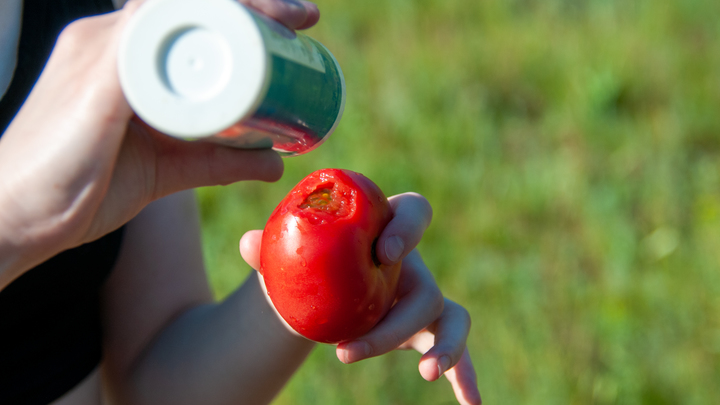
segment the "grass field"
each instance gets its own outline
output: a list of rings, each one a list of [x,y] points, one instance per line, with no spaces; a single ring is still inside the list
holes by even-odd
[[[219,298],[231,292],[250,271],[237,252],[237,241],[246,230],[261,228],[276,203],[306,174],[323,167],[345,167],[368,175],[389,195],[412,190],[424,194],[434,206],[434,221],[420,248],[445,295],[465,305],[474,319],[469,344],[485,404],[720,404],[720,2],[713,0],[618,1],[606,0],[373,0],[357,1],[321,0],[322,22],[309,32],[334,52],[344,70],[349,93],[345,115],[339,129],[327,143],[309,155],[287,159],[284,179],[274,184],[249,183],[200,190],[205,248],[210,276]],[[400,352],[348,366],[338,362],[331,346],[320,346],[275,402],[279,404],[451,404],[455,401],[447,380],[427,383],[417,373],[418,353]]]

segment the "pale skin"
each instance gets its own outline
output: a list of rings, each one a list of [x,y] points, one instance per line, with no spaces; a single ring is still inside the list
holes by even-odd
[[[269,404],[316,345],[293,332],[276,313],[264,294],[261,280],[254,271],[237,291],[221,302],[214,302],[205,275],[199,238],[199,219],[192,191],[193,187],[233,183],[245,180],[276,181],[283,173],[282,159],[271,150],[239,150],[203,143],[181,141],[146,129],[135,121],[118,83],[115,58],[119,34],[141,2],[132,0],[117,12],[76,21],[63,32],[37,85],[0,142],[0,290],[32,267],[62,251],[96,239],[127,223],[119,260],[103,290],[104,354],[102,366],[56,403],[65,405],[116,404]],[[394,217],[378,240],[377,251],[382,263],[403,262],[397,302],[387,317],[364,337],[337,345],[337,358],[346,364],[405,348],[422,352],[418,372],[429,382],[446,375],[460,404],[480,404],[475,373],[465,343],[471,326],[467,310],[444,297],[415,248],[432,218],[432,208],[421,195],[409,193],[391,197]],[[316,24],[320,13],[314,3],[273,0],[251,0],[248,4],[296,30]],[[258,269],[261,231],[250,231],[240,239],[240,254],[252,268]]]

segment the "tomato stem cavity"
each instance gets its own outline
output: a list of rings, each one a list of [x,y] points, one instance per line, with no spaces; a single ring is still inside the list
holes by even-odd
[[[331,222],[338,218],[350,215],[353,210],[354,199],[353,194],[344,190],[333,182],[327,182],[317,186],[313,192],[306,196],[303,202],[297,206],[302,212],[306,212],[304,216],[312,223],[317,224]]]
[[[302,209],[310,208],[319,209],[323,210],[328,211],[333,208],[337,208],[330,205],[333,201],[332,196],[332,188],[317,188],[314,192],[307,196],[305,201],[298,207]]]

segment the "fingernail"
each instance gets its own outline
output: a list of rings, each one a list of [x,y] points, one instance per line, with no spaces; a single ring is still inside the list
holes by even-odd
[[[402,240],[397,236],[393,236],[386,239],[385,244],[385,251],[386,255],[392,262],[396,262],[402,254],[404,250],[404,244]]]
[[[363,341],[355,341],[348,343],[345,347],[345,362],[348,363],[354,362],[369,357],[371,349],[368,343]]]
[[[449,368],[451,359],[446,355],[442,355],[438,360],[438,373],[439,371],[438,377],[443,375],[445,371]]]
[[[300,1],[296,0],[283,0],[283,2],[296,9],[300,10],[302,9],[303,10],[306,8],[305,7]]]
[[[299,1],[305,8],[312,7],[317,7],[317,4],[311,1],[303,0],[299,0]]]

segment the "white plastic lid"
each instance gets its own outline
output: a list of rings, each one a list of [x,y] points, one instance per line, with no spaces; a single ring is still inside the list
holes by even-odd
[[[266,90],[268,58],[260,32],[249,11],[234,0],[155,0],[144,3],[132,18],[125,30],[120,45],[118,60],[119,77],[125,96],[137,115],[150,125],[162,132],[179,137],[200,138],[216,134],[252,114],[259,104]]]

